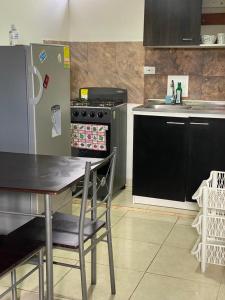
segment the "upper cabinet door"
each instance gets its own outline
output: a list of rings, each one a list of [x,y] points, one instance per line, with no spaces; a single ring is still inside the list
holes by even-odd
[[[200,45],[201,12],[202,8],[202,0],[145,0],[145,8],[144,31],[144,46],[169,46]]]

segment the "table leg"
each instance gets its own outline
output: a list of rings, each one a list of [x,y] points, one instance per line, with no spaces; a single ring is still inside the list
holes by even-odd
[[[49,195],[45,195],[45,216],[46,236],[46,279],[47,291],[47,295],[46,299],[49,300],[53,300],[53,261],[52,242],[52,207],[51,198]]]

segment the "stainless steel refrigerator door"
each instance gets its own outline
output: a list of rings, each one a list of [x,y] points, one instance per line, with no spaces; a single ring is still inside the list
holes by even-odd
[[[0,151],[27,153],[29,152],[28,106],[27,105],[27,56],[28,46],[16,46],[12,47],[8,46],[1,46],[0,49],[0,125]],[[5,192],[1,191],[0,194],[0,210],[6,211],[23,212],[31,213],[31,195],[27,193]],[[23,216],[16,216],[0,214],[0,234],[6,234],[28,221],[30,218]],[[21,169],[21,177],[23,171]]]
[[[32,79],[33,87],[32,85],[33,98],[30,102],[30,120],[31,124],[30,128],[34,131],[30,135],[30,140],[31,152],[40,154],[61,155],[71,155],[70,142],[70,70],[64,62],[64,52],[66,49],[62,46],[57,46],[41,44],[31,44],[31,60],[33,71]]]
[[[70,141],[71,137],[70,128],[70,70],[68,67],[68,57],[64,53],[67,49],[63,46],[39,44],[31,44],[31,69],[33,73],[31,83],[31,87],[32,91],[31,95],[34,99],[30,101],[30,153],[56,155],[71,155],[71,150]],[[71,191],[65,191],[64,193],[53,197],[53,208],[54,208],[67,199],[72,200],[72,195]],[[39,213],[43,212],[43,197],[33,195],[32,206],[32,211]],[[72,212],[72,205],[70,202],[64,209],[65,212]]]

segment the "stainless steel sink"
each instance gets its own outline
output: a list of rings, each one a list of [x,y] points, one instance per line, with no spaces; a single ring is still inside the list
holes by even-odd
[[[164,102],[156,100],[151,100],[144,104],[143,108],[151,109],[154,110],[173,111],[183,111],[188,110],[195,111],[200,111],[204,112],[205,111],[209,112],[218,111],[222,112],[222,110],[225,114],[225,105],[224,103],[222,104],[210,102],[204,103],[200,103],[200,101],[186,101],[186,103],[178,104],[165,104]]]
[[[177,104],[168,104],[162,103],[158,104],[148,103],[144,105],[144,108],[154,109],[161,110],[185,110],[190,109],[193,107],[189,105],[187,105],[181,104],[183,105]]]
[[[201,104],[203,105],[192,105],[192,110],[196,110],[209,111],[214,110],[212,111],[216,110],[223,111],[225,110],[225,105],[221,105],[205,104],[207,105]]]

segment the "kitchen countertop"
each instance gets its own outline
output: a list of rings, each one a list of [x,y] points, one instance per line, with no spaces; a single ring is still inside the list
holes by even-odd
[[[147,107],[143,105],[133,108],[133,115],[148,115],[157,116],[176,117],[187,118],[191,117],[210,118],[225,118],[225,101],[215,101],[193,100],[184,100],[183,103],[188,107],[180,109],[179,106],[181,105],[168,104],[169,110],[166,109],[167,104],[159,108]],[[164,104],[164,100],[160,99],[147,99],[144,103],[153,104],[160,104],[158,105]],[[188,108],[190,106],[192,108]]]

